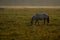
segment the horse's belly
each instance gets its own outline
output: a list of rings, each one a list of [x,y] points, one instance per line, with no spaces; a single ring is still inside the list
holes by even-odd
[[[43,20],[45,18],[39,18],[39,20]]]

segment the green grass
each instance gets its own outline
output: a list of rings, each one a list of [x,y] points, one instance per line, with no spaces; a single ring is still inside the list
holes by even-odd
[[[4,8],[6,9],[0,11],[0,40],[60,40],[60,8],[55,8],[57,9],[53,8],[31,8],[17,9],[8,9]],[[28,26],[30,25],[31,17],[37,13],[40,13],[38,12],[43,12],[48,13],[50,18],[50,22],[49,25],[43,25],[43,21],[40,21],[40,25],[38,25]]]

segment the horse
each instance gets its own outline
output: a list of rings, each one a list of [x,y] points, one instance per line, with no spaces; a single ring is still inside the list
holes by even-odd
[[[43,14],[39,13],[41,14],[37,14],[33,16],[32,15],[31,24],[32,26],[35,22],[36,25],[37,21],[39,25],[39,20],[44,20],[44,25],[47,20],[47,25],[49,22],[49,18],[48,14]]]

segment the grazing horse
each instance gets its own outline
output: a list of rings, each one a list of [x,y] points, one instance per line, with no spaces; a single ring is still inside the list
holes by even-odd
[[[44,20],[44,25],[46,20],[48,25],[49,21],[49,17],[48,14],[37,14],[33,16],[31,20],[31,24],[32,26],[35,21],[35,24],[38,22],[39,25],[39,22],[37,21],[41,20]]]

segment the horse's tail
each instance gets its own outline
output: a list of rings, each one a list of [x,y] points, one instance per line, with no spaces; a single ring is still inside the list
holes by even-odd
[[[48,15],[47,21],[49,24],[49,17]]]

